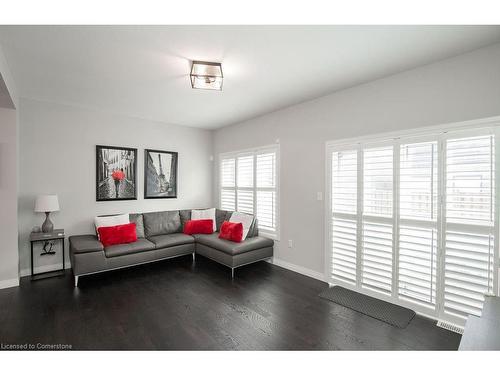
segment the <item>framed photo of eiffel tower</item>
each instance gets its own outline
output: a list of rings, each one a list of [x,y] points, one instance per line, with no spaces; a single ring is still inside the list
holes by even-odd
[[[172,198],[177,198],[177,178],[178,156],[177,152],[166,151],[146,149],[145,154],[144,183],[144,198],[147,199]]]

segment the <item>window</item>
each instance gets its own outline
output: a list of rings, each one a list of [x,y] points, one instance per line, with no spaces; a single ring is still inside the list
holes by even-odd
[[[408,137],[392,134],[384,140],[354,141],[327,145],[329,179],[328,228],[329,239],[327,246],[328,271],[331,282],[395,303],[409,307],[438,319],[462,325],[469,314],[480,315],[485,294],[495,293],[498,282],[495,270],[498,264],[498,217],[494,206],[499,203],[499,197],[495,196],[495,149],[497,126],[488,125],[480,129],[435,131]]]
[[[259,232],[273,238],[278,239],[278,171],[277,173],[279,150],[278,146],[270,146],[252,150],[220,155],[220,207],[224,210],[238,211],[254,215],[258,218]]]

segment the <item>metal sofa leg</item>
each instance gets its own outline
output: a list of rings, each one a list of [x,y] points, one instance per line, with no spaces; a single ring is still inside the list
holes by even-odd
[[[195,252],[192,253],[192,259],[194,263],[195,261]]]
[[[74,286],[77,287],[78,287],[78,284],[79,276],[76,276],[75,274],[74,279]]]
[[[231,272],[232,270],[231,274],[231,278],[234,279],[234,272],[235,268],[231,268]]]

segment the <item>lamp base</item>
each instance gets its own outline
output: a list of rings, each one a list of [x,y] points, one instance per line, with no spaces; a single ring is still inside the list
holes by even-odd
[[[46,216],[46,218],[43,224],[42,225],[42,232],[46,233],[50,233],[53,232],[53,224],[49,218],[50,212],[45,212]]]

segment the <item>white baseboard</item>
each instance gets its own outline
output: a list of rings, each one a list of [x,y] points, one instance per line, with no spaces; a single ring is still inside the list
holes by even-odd
[[[36,267],[34,268],[34,272],[37,273],[49,272],[51,271],[60,270],[62,267],[62,263],[57,263],[59,264],[54,264]],[[27,268],[20,271],[20,277],[30,276],[31,274],[31,269]],[[67,269],[71,269],[71,264],[70,262],[66,262],[65,267]]]
[[[8,288],[13,287],[19,286],[19,278],[14,278],[16,279],[0,280],[0,289]]]
[[[307,268],[290,263],[274,257],[269,262],[277,266],[293,271],[312,278],[325,282],[326,282],[325,276],[321,273]]]

